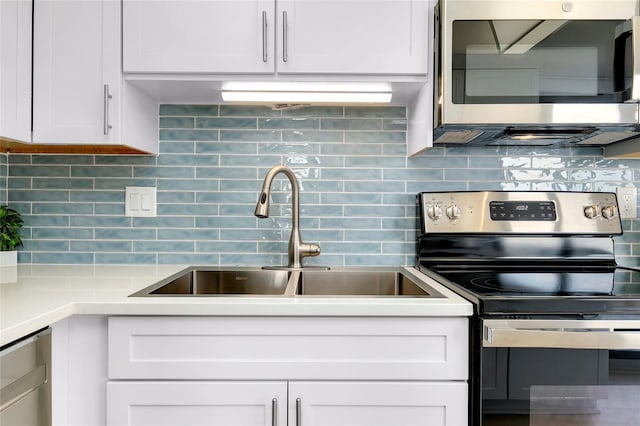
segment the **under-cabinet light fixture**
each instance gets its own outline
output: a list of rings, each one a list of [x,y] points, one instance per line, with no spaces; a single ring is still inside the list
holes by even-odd
[[[228,102],[291,103],[390,103],[392,95],[390,83],[337,83],[313,82],[224,82],[222,86],[222,100]]]

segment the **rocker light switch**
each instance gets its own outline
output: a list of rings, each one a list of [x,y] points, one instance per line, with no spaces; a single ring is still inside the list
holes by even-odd
[[[156,217],[156,187],[125,187],[125,216],[134,217]]]

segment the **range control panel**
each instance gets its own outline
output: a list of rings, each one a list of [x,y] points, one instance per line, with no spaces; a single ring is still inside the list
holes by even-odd
[[[532,191],[464,191],[462,192],[423,192],[418,194],[418,204],[422,233],[478,233],[501,234],[589,235],[620,235],[622,230],[615,193],[593,192],[554,192]]]
[[[528,202],[530,201],[491,201],[489,205],[490,209],[490,215],[492,220],[503,221],[555,221],[557,218],[555,203],[548,201]]]

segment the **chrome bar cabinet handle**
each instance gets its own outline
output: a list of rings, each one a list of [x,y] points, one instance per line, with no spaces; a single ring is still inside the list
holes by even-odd
[[[278,421],[277,408],[277,398],[273,398],[272,401],[272,426],[277,426]]]
[[[296,426],[302,426],[302,407],[301,398],[297,398],[296,401]]]
[[[104,84],[103,103],[103,133],[106,137],[109,133],[109,130],[113,127],[109,122],[109,102],[112,97],[110,93],[108,84]]]
[[[262,60],[266,63],[268,59],[267,50],[267,26],[268,28],[267,21],[267,13],[266,11],[262,11]]]
[[[283,35],[282,33],[283,41],[283,62],[287,62],[288,60],[288,38],[287,34],[288,32],[287,11],[283,11],[283,29],[282,27]]]

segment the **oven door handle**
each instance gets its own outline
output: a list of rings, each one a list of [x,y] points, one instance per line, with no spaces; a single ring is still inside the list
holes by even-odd
[[[484,322],[484,329],[483,346],[488,347],[556,348],[579,349],[640,350],[640,323],[636,321],[561,321],[497,320],[489,320]]]

